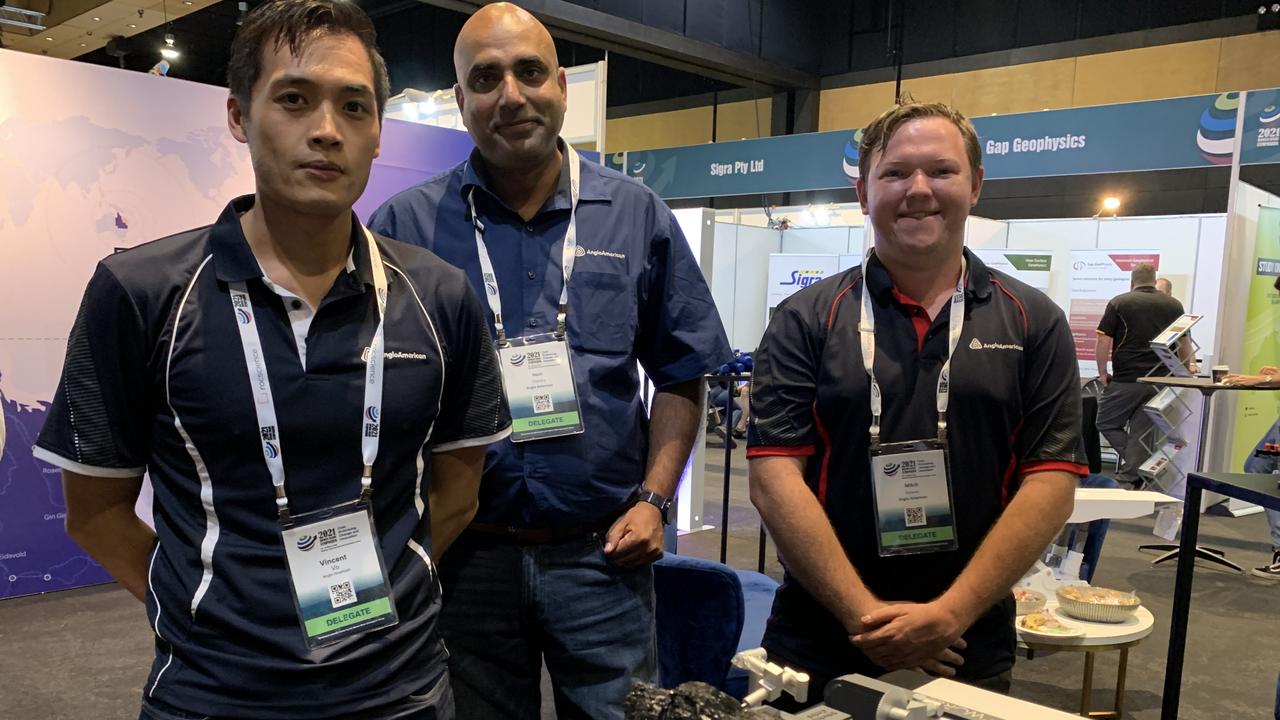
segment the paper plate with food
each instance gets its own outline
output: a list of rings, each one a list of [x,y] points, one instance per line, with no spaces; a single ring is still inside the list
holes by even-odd
[[[1018,630],[1025,635],[1046,638],[1064,638],[1079,637],[1084,635],[1084,631],[1080,628],[1063,622],[1046,610],[1032,613],[1018,618],[1017,625]]]

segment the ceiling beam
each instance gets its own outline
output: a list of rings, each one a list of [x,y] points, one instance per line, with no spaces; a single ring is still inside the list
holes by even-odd
[[[533,14],[559,38],[619,53],[657,64],[743,86],[764,85],[776,89],[819,88],[819,78],[815,75],[764,60],[749,54],[725,49],[709,43],[689,39],[681,35],[573,4],[564,0],[517,0],[516,4]],[[485,4],[488,0],[418,0],[426,4],[470,14]]]

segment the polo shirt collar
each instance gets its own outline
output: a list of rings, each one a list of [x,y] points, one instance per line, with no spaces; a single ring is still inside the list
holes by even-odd
[[[966,289],[966,299],[986,299],[991,293],[991,277],[989,268],[974,254],[967,247],[962,250],[966,259],[967,272]],[[896,289],[886,268],[873,251],[870,256],[865,275],[865,280],[872,295],[881,302],[886,303],[894,299]]]
[[[264,278],[264,273],[245,238],[239,217],[254,206],[255,195],[246,195],[235,198],[226,206],[211,230],[211,246],[216,277],[223,282],[242,282],[253,279]],[[353,211],[352,216],[352,247],[345,268],[350,278],[354,272],[354,278],[366,285],[373,286],[372,272],[362,228]]]
[[[493,189],[490,182],[490,171],[478,148],[474,148],[464,166],[460,191],[464,199],[474,187],[505,207],[505,204]],[[583,159],[580,181],[580,202],[610,202],[611,198],[596,165],[587,159]],[[565,142],[561,139],[556,141],[562,153],[562,162],[558,185],[556,190],[539,211],[538,214],[554,210],[569,210],[571,206],[571,199],[568,164],[569,160],[568,154],[564,152]]]

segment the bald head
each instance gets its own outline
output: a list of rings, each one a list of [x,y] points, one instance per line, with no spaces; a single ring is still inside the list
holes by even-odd
[[[546,27],[531,14],[518,6],[507,2],[498,2],[481,7],[469,18],[460,31],[455,43],[453,58],[458,84],[465,84],[467,75],[477,53],[491,47],[515,40],[519,40],[537,48],[539,54],[553,68],[560,67],[553,39]]]
[[[482,7],[464,25],[455,43],[454,60],[456,75],[455,96],[465,124],[489,170],[514,173],[513,177],[558,165],[560,160],[557,142],[566,110],[566,76],[559,64],[554,43],[547,29],[528,12],[509,3],[497,3]]]

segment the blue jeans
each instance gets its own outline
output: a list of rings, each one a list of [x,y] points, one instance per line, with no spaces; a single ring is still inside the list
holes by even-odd
[[[364,710],[353,716],[337,718],[315,714],[323,710],[323,698],[316,698],[318,710],[299,708],[300,717],[321,719],[327,717],[331,720],[454,720],[455,716],[449,677],[446,673],[434,686],[400,700]],[[185,711],[163,702],[144,697],[138,720],[218,720],[214,717]]]
[[[541,667],[544,660],[552,681],[557,717],[561,720],[623,720],[625,698],[633,680],[656,682],[656,649],[652,568],[622,569],[606,560],[599,535],[544,545],[520,545],[503,538],[470,531],[458,538],[439,565],[444,594],[440,628],[450,655],[450,673],[459,719],[539,719]]]
[[[1083,553],[1083,559],[1081,573],[1081,578],[1087,582],[1091,582],[1099,560],[1106,533],[1109,527],[1109,519],[1101,519],[1089,522]],[[1105,475],[1092,473],[1079,481],[1079,486],[1085,488],[1119,488],[1120,484],[1114,479]]]
[[[709,402],[711,406],[718,409],[723,412],[730,395],[727,388],[716,386],[710,390]],[[732,427],[736,428],[740,422],[743,411],[740,402],[735,395],[733,401],[731,419]]]

